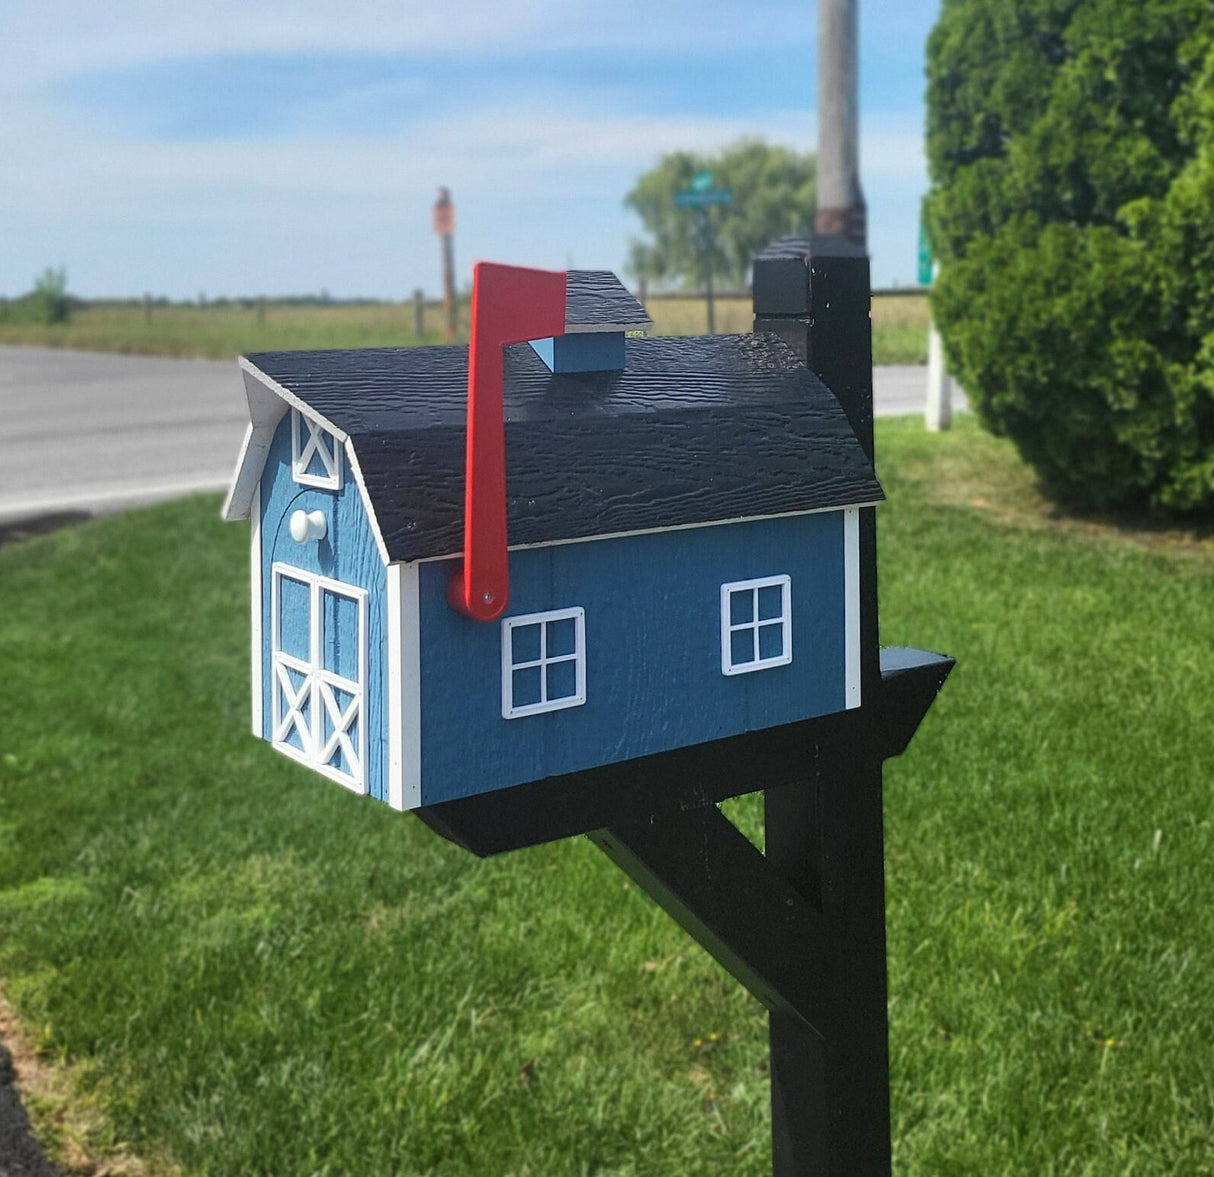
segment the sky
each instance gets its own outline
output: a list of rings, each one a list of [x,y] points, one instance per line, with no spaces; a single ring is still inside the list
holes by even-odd
[[[403,299],[418,287],[438,295],[442,263],[429,212],[439,185],[450,187],[456,207],[455,251],[458,280],[465,287],[475,259],[547,267],[624,269],[629,243],[643,228],[622,200],[636,178],[672,149],[713,151],[745,135],[812,151],[816,141],[815,4],[769,0],[263,0],[0,0],[0,296],[23,294],[47,266],[65,267],[70,291],[82,297],[200,297],[302,294]],[[923,150],[924,45],[940,0],[860,0],[861,179],[867,202],[874,285],[914,284],[919,201],[928,186]]]

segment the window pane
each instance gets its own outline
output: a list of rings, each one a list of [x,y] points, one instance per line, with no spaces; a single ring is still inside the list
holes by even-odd
[[[753,591],[749,589],[730,591],[730,625],[747,624],[753,622]]]
[[[552,658],[574,654],[576,642],[576,626],[575,619],[571,617],[547,622],[547,643],[546,654],[548,658]]]
[[[770,620],[782,617],[783,605],[783,585],[776,584],[762,587],[758,589],[759,606],[759,620]]]
[[[321,595],[323,614],[321,664],[324,669],[354,681],[358,680],[358,602],[352,598],[323,589]]]
[[[517,665],[540,660],[540,623],[512,627],[511,632],[512,645],[511,649],[512,655],[511,659],[512,665]]]
[[[730,660],[732,667],[752,662],[754,660],[753,637],[753,629],[747,628],[730,633]]]
[[[568,661],[552,663],[546,667],[547,679],[547,700],[551,702],[572,697],[577,694],[576,679],[576,663],[573,659]]]
[[[279,602],[279,650],[302,661],[310,661],[309,625],[310,621],[310,586],[292,578],[280,576],[278,580]]]
[[[538,665],[521,670],[513,671],[513,688],[511,704],[514,709],[532,705],[541,702],[541,669]]]
[[[783,623],[778,622],[760,625],[758,629],[759,639],[759,657],[763,660],[781,657],[784,653],[783,644]]]

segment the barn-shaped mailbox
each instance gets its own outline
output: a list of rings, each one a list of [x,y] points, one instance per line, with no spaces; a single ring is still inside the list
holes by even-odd
[[[644,311],[610,272],[555,274],[482,266],[477,273],[473,332],[480,331],[482,378],[501,374],[501,400],[487,409],[504,427],[506,607],[493,600],[483,621],[451,601],[451,587],[467,564],[477,493],[465,471],[488,462],[468,445],[470,402],[478,395],[465,346],[264,353],[241,358],[251,420],[224,516],[252,521],[253,730],[277,748],[348,787],[407,810],[847,710],[861,704],[858,509],[882,498],[873,468],[838,401],[789,345],[772,334],[668,338],[629,335],[652,326]],[[502,347],[492,325],[505,315],[515,342]]]
[[[863,251],[838,238],[782,239],[754,261],[755,334],[665,339],[629,335],[651,326],[642,309],[608,272],[549,273],[483,265],[475,273],[470,346],[260,354],[241,358],[251,420],[224,516],[252,521],[253,732],[347,787],[417,812],[435,831],[481,855],[585,833],[769,1009],[774,1174],[778,1177],[887,1177],[890,1171],[881,765],[904,749],[953,664],[945,655],[878,647],[871,376],[868,267]],[[727,819],[717,802],[763,790],[766,841],[760,851]]]

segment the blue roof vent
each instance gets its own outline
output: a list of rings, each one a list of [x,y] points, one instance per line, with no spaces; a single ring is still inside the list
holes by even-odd
[[[651,331],[653,324],[641,305],[627,290],[611,271],[568,271],[566,281],[566,335],[532,341],[531,345],[552,373],[560,373],[622,370],[625,362],[624,336],[627,331]]]

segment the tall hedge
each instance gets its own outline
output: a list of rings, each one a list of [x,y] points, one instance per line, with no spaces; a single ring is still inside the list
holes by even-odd
[[[944,0],[928,45],[928,151],[932,185],[924,208],[930,237],[942,267],[932,304],[951,364],[985,425],[1012,439],[1053,495],[1089,508],[1151,507],[1178,512],[1214,512],[1214,1],[1205,0]]]

